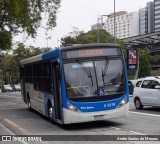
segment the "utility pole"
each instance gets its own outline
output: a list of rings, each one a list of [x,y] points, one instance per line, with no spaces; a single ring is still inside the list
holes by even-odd
[[[97,43],[99,43],[99,17],[98,15],[97,22]]]
[[[114,42],[116,45],[116,29],[115,16],[115,0],[114,1]]]

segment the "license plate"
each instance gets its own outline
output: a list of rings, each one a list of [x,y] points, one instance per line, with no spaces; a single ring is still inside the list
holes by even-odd
[[[94,119],[97,120],[102,120],[106,117],[103,115],[97,115],[99,116],[94,116]]]

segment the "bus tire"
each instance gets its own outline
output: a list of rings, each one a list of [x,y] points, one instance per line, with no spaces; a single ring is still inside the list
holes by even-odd
[[[31,105],[30,97],[28,96],[27,95],[27,100],[28,110],[31,111],[32,110]]]
[[[48,118],[51,123],[52,121],[52,105],[49,101],[48,103]]]

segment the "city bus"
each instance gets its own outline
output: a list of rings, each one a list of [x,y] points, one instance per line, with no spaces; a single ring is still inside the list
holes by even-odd
[[[20,72],[22,91],[21,89],[22,97],[23,101],[28,105],[29,110],[33,109],[37,111],[47,117],[53,122],[57,122],[61,124],[66,124],[86,122],[103,120],[107,120],[113,118],[123,117],[127,116],[129,107],[128,81],[126,68],[125,61],[122,50],[120,46],[115,44],[109,44],[100,43],[96,44],[77,44],[75,45],[57,48],[48,52],[20,61]]]

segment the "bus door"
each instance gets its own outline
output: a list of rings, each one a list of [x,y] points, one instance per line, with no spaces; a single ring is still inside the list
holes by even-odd
[[[53,82],[53,93],[54,103],[55,113],[55,117],[56,121],[62,122],[61,121],[61,110],[62,106],[61,97],[61,82],[60,65],[58,59],[55,59],[57,60],[52,62],[52,66]]]
[[[22,89],[21,87],[21,93],[23,97],[22,98],[25,103],[27,102],[26,97],[25,84],[25,75],[24,66],[22,67],[20,67],[20,71],[21,81],[21,85]]]

